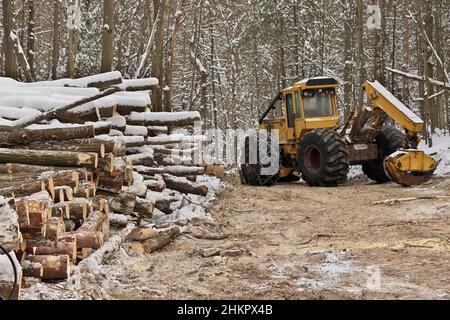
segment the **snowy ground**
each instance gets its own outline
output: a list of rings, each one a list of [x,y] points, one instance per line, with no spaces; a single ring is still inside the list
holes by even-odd
[[[423,150],[434,157],[439,163],[438,169],[437,169],[435,174],[439,176],[450,175],[450,136],[446,135],[435,134],[433,137],[433,147],[428,147],[423,141],[419,147],[419,148]]]

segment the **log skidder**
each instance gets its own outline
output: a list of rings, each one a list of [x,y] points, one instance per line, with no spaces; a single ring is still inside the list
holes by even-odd
[[[350,165],[361,165],[365,173],[370,179],[380,183],[392,181],[407,186],[419,185],[429,181],[437,167],[437,162],[422,151],[417,150],[424,125],[423,121],[378,82],[365,82],[363,88],[370,104],[361,108],[357,115],[353,111],[345,123],[341,124],[338,110],[336,94],[338,83],[334,78],[319,77],[301,81],[288,88],[281,90],[260,119],[259,129],[278,132],[279,144],[270,148],[279,154],[280,166],[278,173],[271,175],[263,174],[266,163],[258,157],[254,164],[250,161],[249,150],[255,138],[251,136],[246,138],[245,150],[246,162],[241,168],[241,176],[243,184],[269,186],[280,181],[298,181],[300,176],[309,185],[315,187],[335,187],[347,181]],[[393,120],[404,129],[403,133],[385,124],[388,119]],[[275,109],[274,116],[268,117]]]

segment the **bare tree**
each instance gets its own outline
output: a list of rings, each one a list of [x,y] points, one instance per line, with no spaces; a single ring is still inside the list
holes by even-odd
[[[115,0],[103,0],[103,36],[102,53],[101,72],[107,72],[112,70],[114,42],[114,33],[115,23],[114,19],[115,7]]]
[[[5,66],[5,76],[16,79],[18,75],[17,72],[17,67],[14,50],[14,44],[11,38],[11,34],[13,31],[13,4],[12,0],[2,0],[3,10],[3,18],[4,36],[3,45],[4,43]]]

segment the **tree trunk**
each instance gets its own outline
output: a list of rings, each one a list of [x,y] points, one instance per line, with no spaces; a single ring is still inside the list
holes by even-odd
[[[47,280],[62,280],[67,279],[70,275],[70,269],[71,265],[69,255],[61,255],[55,256],[29,256],[25,259],[31,263],[38,263],[42,265],[43,269],[43,274],[42,279]]]
[[[68,33],[69,31],[68,40],[68,50],[67,71],[67,78],[75,78],[76,61],[78,41],[78,33],[77,18],[76,16],[79,9],[77,0],[72,0],[70,4],[73,7],[72,16],[67,18],[72,21],[68,26]]]
[[[27,43],[27,59],[29,64],[31,76],[32,79],[35,79],[36,74],[35,73],[35,65],[34,60],[36,48],[35,47],[35,32],[34,28],[35,24],[35,9],[34,0],[28,0],[28,25],[27,34],[28,38]]]
[[[157,27],[155,35],[155,48],[153,56],[152,76],[158,78],[160,83],[164,83],[163,79],[164,77],[164,53],[163,49],[164,43],[164,24],[166,9],[166,1],[162,0],[153,0],[154,8],[154,12],[155,20],[158,19],[157,23]],[[162,111],[162,95],[163,93],[162,88],[159,87],[152,90],[152,104],[154,112]]]
[[[175,57],[175,53],[176,43],[178,32],[181,20],[182,12],[183,12],[184,0],[179,0],[178,6],[177,6],[176,10],[174,23],[172,29],[172,33],[170,39],[170,44],[168,52],[166,72],[166,82],[165,101],[165,108],[164,108],[166,112],[172,112],[172,105],[173,87],[172,89],[173,81],[173,69]]]
[[[209,189],[206,185],[201,185],[195,184],[191,182],[186,179],[172,176],[166,174],[163,178],[166,184],[167,188],[178,191],[185,194],[192,194],[201,196],[206,197],[208,193]]]
[[[60,141],[89,138],[95,137],[95,131],[93,126],[76,126],[78,127],[59,128],[39,129],[35,130],[19,129],[14,129],[14,131],[8,132],[0,132],[0,145],[26,145],[35,142]],[[58,150],[63,152],[64,150]]]
[[[97,168],[98,162],[98,155],[94,153],[68,152],[46,151],[11,149],[0,149],[0,163],[16,163],[40,165],[46,166],[50,165],[66,167],[82,167]]]
[[[115,0],[103,0],[103,34],[102,57],[102,61],[101,72],[107,72],[112,70],[113,57],[114,45],[114,35],[115,23],[114,19],[115,7]]]
[[[53,20],[52,43],[52,79],[57,81],[58,77],[58,70],[60,54],[60,1],[54,1],[53,10]]]
[[[17,79],[17,66],[14,51],[14,45],[12,40],[10,36],[14,28],[13,21],[13,13],[14,9],[12,0],[2,0],[3,10],[3,23],[4,35],[3,44],[4,48],[5,70],[5,75],[10,78]]]
[[[42,264],[41,264],[37,262],[33,263],[29,261],[25,261],[22,266],[23,274],[24,277],[42,279],[44,270]]]
[[[58,241],[66,241],[68,242],[73,241],[73,237],[77,238],[76,239],[77,249],[92,249],[97,250],[101,248],[104,242],[104,235],[102,232],[82,231],[84,232],[78,231],[70,232],[63,234],[58,237]]]

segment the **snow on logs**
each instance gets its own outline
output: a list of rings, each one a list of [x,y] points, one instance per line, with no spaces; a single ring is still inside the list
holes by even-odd
[[[151,112],[141,113],[132,112],[127,118],[127,125],[150,126],[158,126],[177,127],[181,127],[185,126],[192,125],[196,122],[201,120],[200,113],[198,112],[184,112],[168,113],[164,112],[152,113]]]

